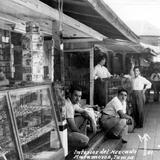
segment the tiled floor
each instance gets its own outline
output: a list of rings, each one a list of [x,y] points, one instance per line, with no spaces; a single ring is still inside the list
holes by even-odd
[[[128,143],[122,147],[122,151],[129,150],[136,150],[136,152],[134,154],[134,159],[133,157],[130,159],[135,160],[160,160],[160,103],[152,103],[145,105],[145,120],[143,129],[136,129],[135,128],[134,133],[130,133],[128,136]],[[147,140],[144,139],[146,138]]]

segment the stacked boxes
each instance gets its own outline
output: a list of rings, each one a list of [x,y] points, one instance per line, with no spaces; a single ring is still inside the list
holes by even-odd
[[[26,35],[23,40],[23,46],[22,63],[24,72],[23,73],[23,80],[25,81],[42,82],[44,77],[44,57],[43,52],[44,54],[43,47],[43,39],[40,33],[39,25],[35,23],[31,22],[30,22],[26,24]]]

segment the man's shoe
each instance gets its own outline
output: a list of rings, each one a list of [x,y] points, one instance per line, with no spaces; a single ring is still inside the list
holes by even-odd
[[[127,140],[122,139],[122,143],[124,144],[127,143]]]
[[[120,139],[122,137],[120,135],[116,136],[117,135],[108,135],[107,137],[111,139]]]

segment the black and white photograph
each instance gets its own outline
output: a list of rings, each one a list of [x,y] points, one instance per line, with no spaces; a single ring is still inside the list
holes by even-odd
[[[160,0],[0,0],[0,160],[160,160],[160,43]]]

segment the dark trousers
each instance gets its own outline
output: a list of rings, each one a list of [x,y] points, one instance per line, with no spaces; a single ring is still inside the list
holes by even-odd
[[[102,127],[106,133],[107,134],[113,136],[111,135],[118,136],[125,136],[128,131],[127,125],[126,123],[126,119],[122,119],[118,117],[111,116],[103,114],[101,118],[101,123]]]
[[[143,127],[144,115],[144,95],[142,91],[134,90],[132,93],[132,98],[133,114],[133,119],[134,117],[136,127],[141,127],[139,128]]]
[[[75,149],[80,149],[84,148],[88,145],[89,139],[89,138],[86,134],[87,124],[88,120],[81,116],[75,116],[75,122],[77,126],[81,132],[82,133],[76,132],[74,132],[68,131],[68,143],[70,148]]]
[[[159,101],[159,97],[160,87],[160,81],[155,81],[153,82],[154,96],[154,101]]]

